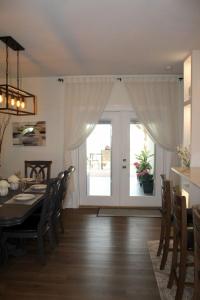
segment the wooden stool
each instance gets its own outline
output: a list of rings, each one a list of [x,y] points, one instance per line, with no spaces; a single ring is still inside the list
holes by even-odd
[[[194,248],[193,231],[193,227],[187,227],[187,219],[186,200],[184,196],[175,195],[175,191],[174,190],[173,203],[174,201],[173,208],[173,225],[174,233],[173,253],[172,258],[171,269],[168,284],[168,288],[171,288],[175,280],[177,288],[175,300],[181,300],[183,295],[184,286],[193,286],[193,283],[185,282],[186,276],[186,268],[189,266],[193,266],[193,263],[188,263],[187,261],[189,253],[192,254]],[[178,261],[178,256],[180,257]]]
[[[170,181],[166,179],[165,175],[161,175],[161,187],[162,207],[161,212],[162,214],[161,227],[159,245],[157,253],[157,256],[160,256],[162,251],[162,255],[160,267],[161,270],[165,268],[166,263],[168,255],[168,252],[171,250],[170,247],[171,232],[172,226],[172,218],[171,209],[172,211],[171,190]]]
[[[194,295],[193,300],[199,300],[200,298],[200,206],[197,206],[193,207],[193,215],[194,233],[194,241],[195,245],[194,258],[195,273],[194,280]]]

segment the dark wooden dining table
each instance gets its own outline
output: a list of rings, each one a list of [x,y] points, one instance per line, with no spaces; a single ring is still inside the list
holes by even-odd
[[[28,192],[29,194],[31,193],[32,194],[41,195],[33,204],[29,205],[21,203],[17,203],[7,204],[6,202],[10,199],[16,195],[21,193],[19,190],[17,191],[9,191],[8,195],[3,197],[0,197],[0,228],[3,227],[18,225],[24,222],[24,220],[28,217],[39,207],[40,207],[44,198],[45,192],[38,191],[36,192]]]
[[[30,205],[26,203],[17,203],[19,202],[13,203],[7,203],[7,200],[8,201],[22,192],[20,190],[14,191],[9,190],[9,191],[8,195],[3,197],[1,195],[0,200],[0,264],[2,264],[3,259],[4,247],[5,245],[1,242],[3,229],[6,227],[8,227],[22,224],[26,219],[30,216],[40,207],[41,207],[43,201],[45,197],[45,191],[30,191],[24,192],[22,193],[34,194],[36,195],[37,199],[37,200]]]

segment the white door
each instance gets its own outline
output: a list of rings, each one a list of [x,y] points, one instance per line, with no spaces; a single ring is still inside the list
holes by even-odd
[[[154,144],[142,125],[135,120],[131,112],[105,112],[101,120],[92,133],[87,139],[86,143],[79,148],[79,174],[80,196],[80,205],[102,206],[140,207],[145,206],[152,207],[160,206],[160,180],[159,176],[162,172],[162,152],[160,148]],[[144,193],[143,188],[138,181],[136,170],[134,164],[137,160],[136,156],[145,148],[152,156],[149,160],[152,167],[151,171],[154,177],[154,187],[153,192],[149,194]]]

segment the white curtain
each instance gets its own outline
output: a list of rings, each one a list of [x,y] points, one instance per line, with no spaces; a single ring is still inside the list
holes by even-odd
[[[182,126],[181,113],[182,109],[181,104],[180,89],[180,85],[178,78],[154,76],[156,77],[141,76],[141,77],[124,78],[124,81],[130,96],[130,100],[139,119],[144,125],[152,137],[165,151],[170,152],[167,155],[169,162],[167,166],[165,166],[166,172],[169,176],[170,164],[171,159],[171,164],[175,162],[176,150],[177,145],[179,145],[181,141]]]
[[[66,79],[65,90],[65,105],[64,109],[65,121],[65,168],[72,164],[71,151],[79,147],[86,139],[92,131],[99,120],[104,110],[110,96],[114,81],[111,77],[102,76],[98,76],[86,77],[70,77]]]
[[[69,78],[66,83],[65,88],[65,148],[66,152],[76,149],[78,147],[83,143],[94,128],[94,127],[98,122],[102,114],[110,96],[113,84],[113,79],[109,77],[79,77],[77,78]]]

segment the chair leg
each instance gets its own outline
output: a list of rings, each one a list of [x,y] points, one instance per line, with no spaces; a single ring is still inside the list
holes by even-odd
[[[46,262],[44,251],[44,241],[43,236],[38,236],[38,254],[41,264],[43,264],[43,266]]]
[[[166,224],[166,229],[165,236],[164,240],[163,253],[160,266],[160,270],[163,270],[165,267],[167,260],[169,249],[170,239],[171,227],[169,223],[167,226]]]
[[[167,287],[171,289],[172,288],[175,277],[176,272],[177,268],[178,260],[178,243],[179,245],[177,238],[178,237],[174,237],[173,250],[172,258],[171,267],[168,283]]]
[[[54,220],[53,218],[52,227],[52,233],[54,238],[55,244],[59,244],[59,239],[58,224],[58,220],[56,217]]]
[[[175,300],[181,300],[183,296],[184,286],[186,274],[186,260],[187,254],[185,251],[180,254],[180,261],[178,277],[178,281],[176,295]]]
[[[64,227],[62,217],[62,215],[60,215],[59,220],[59,224],[61,231],[62,234],[64,234]]]
[[[55,237],[54,233],[53,226],[51,225],[48,231],[48,235],[51,248],[54,249],[56,245]]]
[[[162,219],[161,226],[160,237],[158,250],[157,252],[157,256],[160,256],[161,252],[163,248],[163,245],[165,233],[165,223],[163,217]]]
[[[6,264],[8,260],[8,250],[6,244],[6,242],[4,238],[3,237],[0,241],[0,265],[6,265]]]

